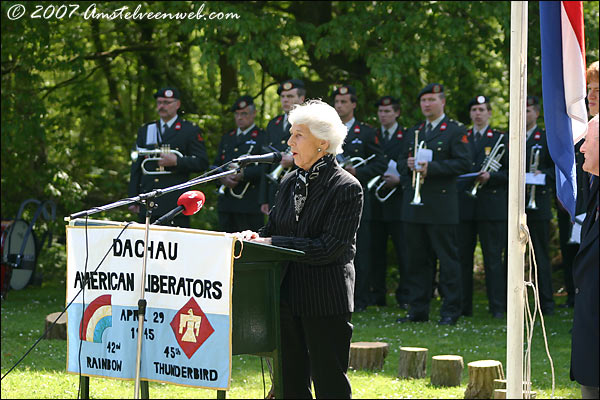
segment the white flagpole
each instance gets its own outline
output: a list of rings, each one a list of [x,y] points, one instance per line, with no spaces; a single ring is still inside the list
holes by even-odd
[[[526,122],[525,117],[527,89],[527,1],[516,1],[511,3],[510,69],[509,164],[508,218],[508,250],[507,303],[507,356],[506,369],[507,389],[506,398],[523,399],[523,349],[524,327],[524,263],[526,236],[520,228],[526,225],[525,202],[525,142]]]

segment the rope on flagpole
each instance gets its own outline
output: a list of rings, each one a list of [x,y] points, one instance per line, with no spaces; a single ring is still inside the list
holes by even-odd
[[[523,398],[527,399],[531,399],[531,364],[532,342],[534,330],[534,326],[537,313],[539,311],[540,318],[546,353],[550,362],[551,373],[552,377],[552,387],[551,398],[554,398],[555,388],[555,374],[553,362],[549,349],[544,319],[540,304],[538,285],[538,271],[534,248],[531,239],[530,233],[526,224],[520,226],[526,236],[527,246],[527,254],[529,261],[529,267],[528,279],[524,281],[526,290],[524,292],[524,306],[526,313],[525,324],[526,340],[527,346],[525,352],[525,359],[523,365],[523,375],[524,381],[523,394]],[[531,312],[531,308],[529,303],[528,288],[530,288],[532,292],[534,300],[533,309],[533,315]]]

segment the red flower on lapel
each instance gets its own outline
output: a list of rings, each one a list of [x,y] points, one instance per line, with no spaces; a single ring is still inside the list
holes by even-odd
[[[485,135],[489,138],[492,138],[493,137],[493,133],[491,129],[490,128],[487,132],[487,135]]]
[[[400,130],[397,134],[397,139],[401,139],[403,138],[403,134]]]
[[[197,139],[199,142],[203,142],[204,140],[201,134],[197,134]]]
[[[279,116],[276,121],[275,123],[276,125],[280,124],[281,121],[283,117],[281,116]]]
[[[251,137],[256,138],[258,136],[258,132],[257,130],[253,130],[251,134]]]
[[[445,131],[447,127],[447,125],[444,121],[444,123],[442,123],[440,127],[440,131]]]
[[[359,132],[360,134],[360,128],[358,125],[354,128],[354,132],[358,134]]]
[[[180,130],[181,128],[181,123],[179,122],[178,121],[175,125],[175,130]]]
[[[538,133],[537,130],[534,135],[534,139],[539,141],[541,139],[541,135],[539,131]]]

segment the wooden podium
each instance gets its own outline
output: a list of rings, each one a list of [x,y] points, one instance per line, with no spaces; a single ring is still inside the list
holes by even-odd
[[[234,262],[232,307],[232,355],[248,354],[273,358],[273,373],[275,398],[283,398],[282,375],[280,315],[280,290],[282,262],[293,260],[304,252],[273,246],[249,242],[243,242],[243,249],[241,257]],[[225,398],[226,392],[219,390],[217,394],[217,398]],[[236,246],[236,255],[239,246],[239,242]]]
[[[274,246],[243,241],[236,243],[234,254],[242,254],[239,258],[234,260],[233,275],[232,316],[232,355],[246,354],[269,357],[273,358],[273,375],[274,393],[276,398],[283,398],[281,347],[280,312],[280,291],[282,263],[292,260],[304,254],[303,252]],[[89,398],[89,377],[81,375],[81,398]],[[148,381],[141,380],[141,398],[149,398]],[[117,223],[109,221],[90,220],[88,225],[112,225]],[[226,398],[226,391],[217,389],[217,398]],[[85,220],[78,219],[70,222],[73,225],[85,225]]]

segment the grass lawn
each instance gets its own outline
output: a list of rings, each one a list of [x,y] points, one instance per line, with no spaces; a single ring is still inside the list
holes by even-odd
[[[390,344],[390,352],[385,361],[384,370],[376,372],[349,371],[354,398],[462,398],[468,381],[467,363],[475,360],[492,359],[501,361],[506,374],[506,321],[494,320],[487,312],[487,300],[481,288],[475,293],[473,317],[460,319],[457,325],[440,327],[436,324],[439,314],[440,300],[432,300],[431,322],[424,323],[396,324],[396,318],[405,313],[397,308],[391,294],[388,307],[370,307],[364,312],[353,315],[354,332],[352,341],[383,341]],[[64,285],[43,283],[42,287],[29,287],[20,291],[11,291],[1,306],[1,364],[2,376],[24,354],[43,332],[45,315],[62,310],[65,299]],[[54,340],[42,340],[20,365],[1,381],[1,398],[76,398],[78,391],[78,376],[66,373],[66,341]],[[556,379],[555,398],[581,398],[579,385],[569,380],[570,344],[570,330],[572,322],[572,309],[559,308],[555,315],[545,318],[550,351],[554,363]],[[252,356],[233,356],[231,389],[226,396],[232,398],[262,398],[264,389],[260,358]],[[429,383],[431,357],[439,354],[454,354],[463,356],[465,364],[460,387],[438,389]],[[533,344],[532,367],[533,390],[538,391],[538,398],[550,398],[552,387],[550,364],[545,353],[541,327],[538,319]],[[416,380],[397,379],[399,346],[428,347],[427,378]],[[95,398],[133,398],[134,382],[99,378],[90,378],[90,397]],[[216,392],[212,391],[150,382],[150,398],[216,398]],[[266,391],[271,386],[266,373]]]

